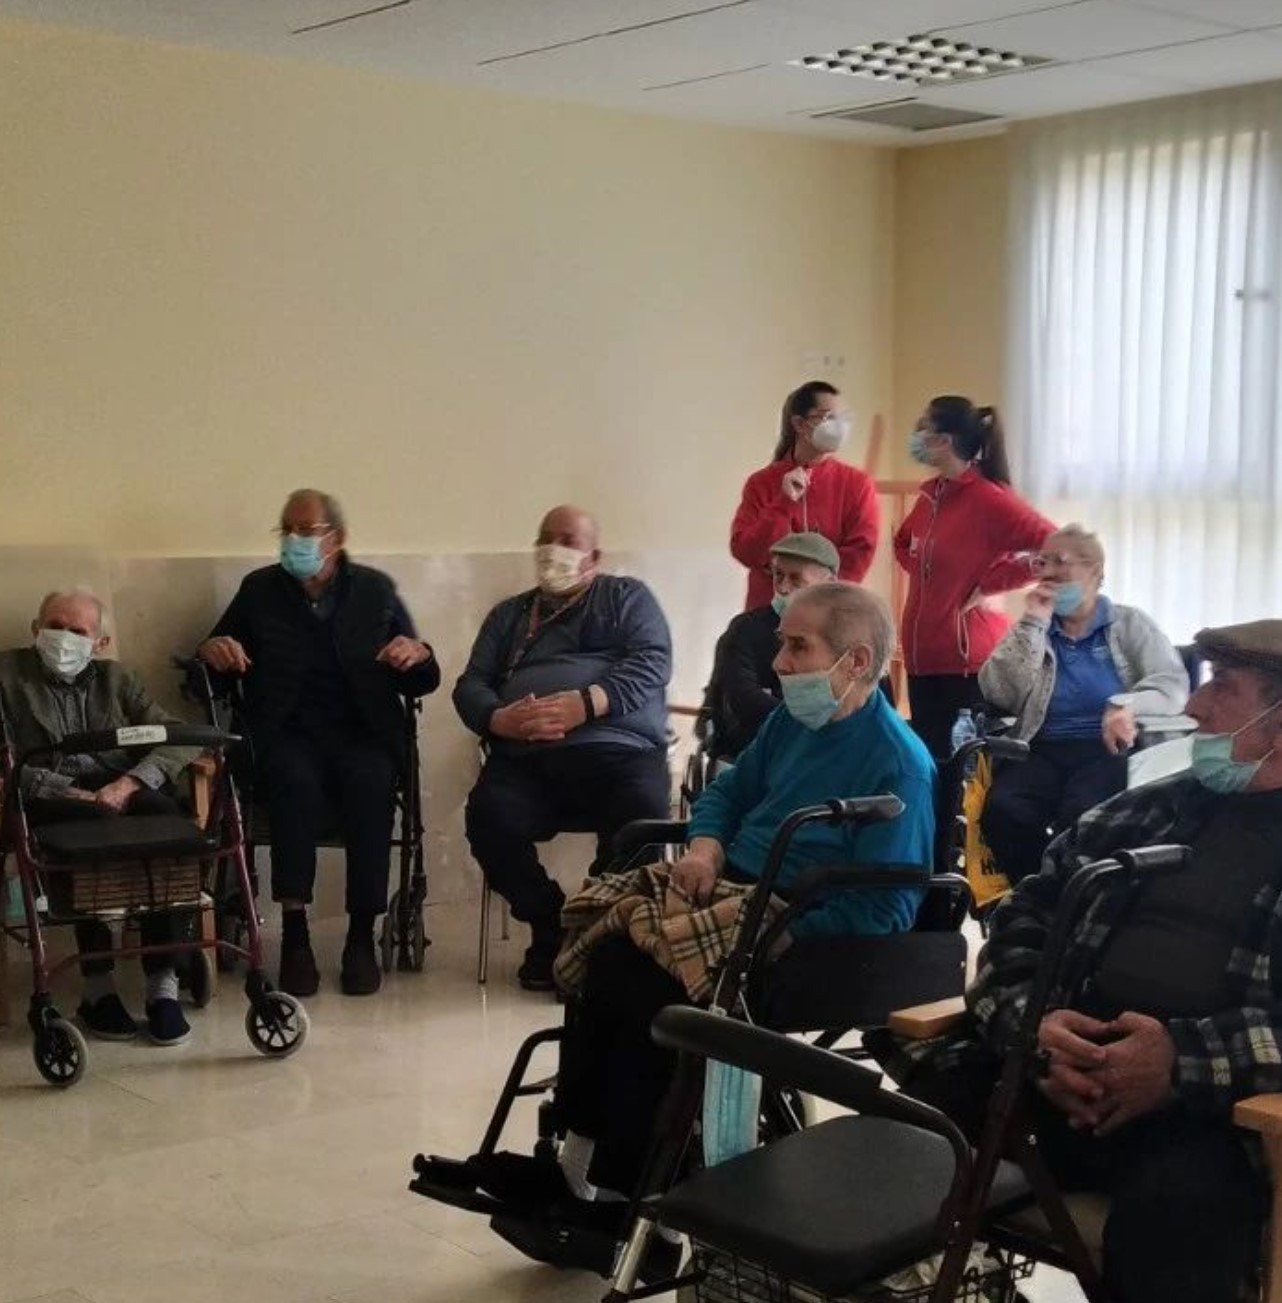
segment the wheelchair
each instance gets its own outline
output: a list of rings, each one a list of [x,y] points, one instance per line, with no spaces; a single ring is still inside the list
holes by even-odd
[[[231,949],[218,950],[219,966],[226,972],[235,964],[235,949],[243,945],[250,911],[257,917],[258,880],[256,849],[271,842],[266,806],[256,792],[255,755],[252,735],[246,730],[243,686],[239,680],[214,677],[201,659],[174,656],[171,663],[183,674],[182,694],[198,705],[211,725],[230,729],[243,739],[243,744],[231,757],[232,776],[239,790],[247,824],[246,844],[252,890],[248,905],[230,877],[224,873],[214,887],[216,935],[233,943]],[[427,885],[418,724],[423,701],[408,695],[402,697],[403,722],[402,753],[395,793],[396,824],[391,846],[397,857],[399,879],[381,924],[379,946],[382,971],[422,972],[429,944],[425,920]],[[336,827],[323,828],[318,846],[342,848],[343,843]]]
[[[30,950],[33,986],[28,1012],[36,1068],[47,1083],[66,1088],[81,1080],[88,1063],[88,1045],[79,1028],[56,1009],[51,990],[53,977],[82,958],[106,957],[92,954],[51,961],[45,944],[45,928],[94,918],[129,920],[159,909],[186,915],[193,924],[202,909],[207,880],[216,875],[233,884],[246,906],[244,942],[205,937],[198,926],[192,926],[187,937],[161,947],[124,944],[114,954],[122,958],[162,949],[179,957],[202,957],[211,950],[247,961],[245,1031],[254,1048],[268,1057],[284,1058],[301,1048],[310,1029],[306,1011],[293,996],[272,989],[263,969],[260,931],[252,903],[252,890],[239,803],[226,766],[226,753],[239,739],[212,726],[147,725],[68,735],[60,741],[17,755],[6,745],[0,775],[3,782],[5,841],[15,858],[25,921],[4,931]],[[58,757],[112,751],[145,751],[159,745],[201,748],[209,754],[212,771],[209,812],[201,822],[179,815],[127,815],[31,825],[21,791],[20,774],[28,764],[55,762]]]
[[[1065,890],[1018,1026],[1009,1039],[978,1145],[974,1150],[951,1119],[920,1101],[882,1087],[880,1075],[833,1053],[760,1028],[690,1008],[669,1007],[652,1026],[655,1040],[680,1054],[678,1076],[688,1076],[707,1057],[763,1076],[773,1087],[803,1090],[853,1111],[791,1134],[695,1174],[635,1206],[635,1220],[605,1299],[613,1301],[644,1296],[635,1286],[638,1266],[657,1225],[691,1238],[693,1268],[674,1284],[691,1286],[697,1303],[836,1303],[847,1298],[1013,1303],[1035,1260],[1073,1271],[1091,1303],[1108,1303],[1094,1260],[1040,1155],[1021,1103],[1025,1089],[1044,1067],[1036,1036],[1069,938],[1093,890],[1106,879],[1180,870],[1189,860],[1185,846],[1158,846],[1116,855],[1077,870]]]
[[[896,798],[885,796],[832,802],[796,812],[779,828],[761,880],[749,897],[736,942],[718,974],[718,1005],[783,1032],[813,1035],[819,1045],[834,1046],[846,1033],[882,1024],[895,1007],[946,999],[963,992],[967,946],[960,930],[970,896],[966,880],[958,872],[963,845],[959,832],[962,775],[975,753],[994,745],[1015,756],[1025,750],[1021,742],[974,740],[958,751],[941,773],[937,797],[937,836],[932,874],[850,866],[813,870],[795,884],[786,910],[762,928],[773,884],[795,831],[809,822],[869,822],[895,816],[902,807]],[[552,1165],[566,1129],[557,1098],[555,1077],[531,1080],[531,1062],[541,1047],[561,1044],[565,1026],[536,1031],[519,1047],[478,1150],[471,1160],[416,1155],[410,1190],[431,1199],[488,1216],[495,1232],[532,1257],[563,1266],[587,1267],[607,1275],[617,1246],[617,1236],[580,1228],[532,1226],[519,1207],[509,1206],[482,1191],[477,1167],[496,1153],[517,1099],[541,1097],[534,1157]],[[861,887],[907,885],[928,887],[914,930],[889,936],[814,938],[794,945],[776,963],[769,958],[772,946],[797,913],[828,892]],[[613,847],[615,872],[634,863],[653,846],[684,843],[684,822],[643,821],[622,830]],[[762,1110],[769,1130],[783,1132],[800,1128],[806,1111],[794,1092],[767,1093]],[[673,1171],[680,1162],[698,1104],[698,1091],[688,1092],[679,1119],[667,1129],[676,1139],[665,1161]],[[573,999],[566,1010],[566,1027],[576,1015]]]

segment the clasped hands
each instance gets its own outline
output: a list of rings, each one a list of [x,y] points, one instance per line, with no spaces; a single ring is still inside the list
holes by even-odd
[[[587,713],[580,691],[558,692],[541,698],[531,694],[495,710],[489,719],[489,731],[499,737],[528,742],[550,742],[562,740],[571,731],[586,722]]]
[[[1135,1118],[1160,1110],[1173,1099],[1172,1072],[1176,1058],[1174,1043],[1161,1021],[1130,1011],[1107,1023],[1069,1009],[1059,1009],[1047,1015],[1040,1024],[1037,1043],[1049,1060],[1048,1073],[1037,1082],[1042,1094],[1068,1117],[1069,1126],[1104,1138]]]

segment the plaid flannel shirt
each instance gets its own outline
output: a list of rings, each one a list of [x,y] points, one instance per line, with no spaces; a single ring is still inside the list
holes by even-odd
[[[1040,873],[1022,881],[997,910],[966,1001],[973,1020],[970,1034],[914,1043],[897,1042],[883,1065],[897,1079],[906,1080],[925,1062],[932,1072],[946,1071],[973,1057],[1000,1054],[1023,1012],[1052,919],[1066,883],[1076,869],[1124,849],[1195,840],[1219,800],[1187,774],[1123,793],[1090,811],[1049,846]],[[1211,1017],[1170,1019],[1165,1023],[1177,1051],[1172,1086],[1186,1110],[1204,1116],[1227,1116],[1235,1100],[1282,1089],[1282,853],[1277,872],[1254,896],[1231,953],[1227,972],[1233,1003]],[[1074,927],[1047,1008],[1070,1006],[1084,987],[1132,894],[1123,881],[1102,884]]]

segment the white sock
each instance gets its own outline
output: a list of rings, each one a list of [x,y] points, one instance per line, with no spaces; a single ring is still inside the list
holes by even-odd
[[[83,997],[86,1002],[91,1005],[97,1004],[99,1000],[115,993],[114,976],[111,972],[83,976]]]
[[[568,1130],[559,1152],[558,1159],[568,1185],[576,1197],[585,1200],[595,1200],[598,1195],[597,1187],[587,1180],[587,1173],[595,1147],[595,1141]]]
[[[176,973],[171,967],[160,972],[148,974],[146,980],[146,1003],[151,1004],[161,999],[177,1000],[179,992],[178,981]]]

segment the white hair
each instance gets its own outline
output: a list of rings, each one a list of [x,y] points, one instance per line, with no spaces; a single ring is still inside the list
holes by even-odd
[[[98,631],[100,636],[106,632],[107,620],[107,611],[104,603],[91,588],[84,586],[76,586],[70,589],[54,590],[46,593],[40,603],[37,616],[37,624],[43,626],[49,606],[56,602],[64,600],[79,600],[91,602],[96,609],[98,617]]]
[[[850,582],[833,580],[819,583],[801,590],[791,600],[790,606],[806,605],[819,608],[825,617],[820,634],[837,658],[858,645],[867,645],[872,655],[866,681],[875,685],[886,673],[895,643],[894,623],[886,602],[872,591]]]

